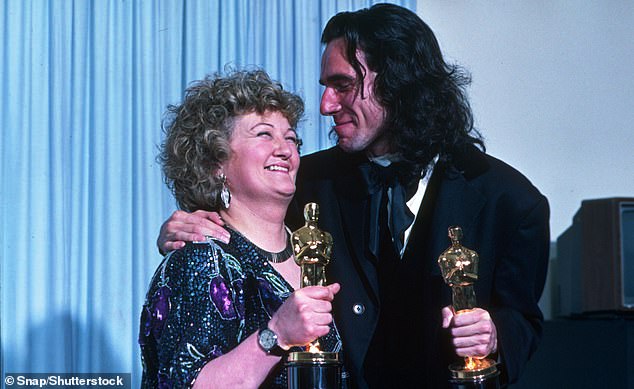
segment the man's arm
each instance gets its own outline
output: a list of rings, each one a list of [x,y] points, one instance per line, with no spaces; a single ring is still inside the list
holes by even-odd
[[[163,255],[171,251],[184,247],[186,242],[193,241],[204,241],[206,236],[211,236],[224,242],[228,243],[230,235],[228,231],[223,228],[224,222],[218,213],[200,210],[190,213],[181,210],[177,210],[165,221],[161,227],[159,236],[157,240],[157,244],[159,251]]]
[[[497,327],[498,351],[510,384],[516,382],[530,357],[535,351],[542,336],[543,316],[538,305],[543,289],[547,272],[550,240],[549,233],[549,208],[547,200],[543,197],[523,217],[508,242],[505,252],[496,265],[496,274],[492,300],[496,302],[490,309],[490,313]]]
[[[484,357],[495,352],[502,365],[503,381],[511,383],[517,381],[528,360],[535,350],[541,338],[543,317],[537,305],[543,289],[547,269],[549,245],[549,210],[547,200],[542,197],[523,214],[517,214],[518,222],[514,231],[503,247],[498,247],[502,255],[496,260],[494,286],[492,291],[491,304],[487,310],[477,308],[469,312],[456,315],[450,307],[445,307],[442,312],[443,327],[449,329],[455,351],[460,356]]]

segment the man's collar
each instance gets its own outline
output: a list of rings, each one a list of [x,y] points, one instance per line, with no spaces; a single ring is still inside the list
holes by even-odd
[[[368,160],[380,166],[385,167],[389,166],[393,163],[400,162],[402,159],[401,155],[397,153],[388,154],[384,154],[379,156],[373,156],[368,153],[367,156]],[[424,170],[431,172],[440,157],[436,155],[429,164]]]
[[[371,155],[368,152],[367,157],[371,162],[375,163],[380,166],[384,167],[388,166],[394,162],[398,162],[402,159],[400,155],[401,154],[384,154],[379,156],[375,156]]]

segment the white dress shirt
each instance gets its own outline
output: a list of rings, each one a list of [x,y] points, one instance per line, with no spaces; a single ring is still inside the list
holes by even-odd
[[[421,208],[423,198],[425,194],[429,179],[433,172],[433,170],[437,161],[438,157],[435,157],[431,163],[427,170],[427,174],[419,180],[418,186],[415,193],[411,199],[406,202],[409,209],[413,214],[415,218],[411,225],[406,230],[404,233],[404,243],[400,255],[402,257],[407,246],[412,229]],[[368,156],[368,157],[372,162],[384,167],[388,166],[393,162],[398,161],[398,155],[392,154],[386,154],[378,157]],[[391,187],[388,191],[388,201],[392,202]],[[388,219],[392,216],[388,214]],[[388,213],[390,209],[388,205]]]

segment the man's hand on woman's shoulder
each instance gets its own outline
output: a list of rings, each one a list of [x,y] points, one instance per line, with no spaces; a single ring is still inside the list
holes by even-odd
[[[165,254],[171,251],[184,247],[186,242],[193,241],[202,241],[206,239],[206,236],[211,236],[226,243],[229,241],[230,235],[228,231],[224,228],[224,222],[218,213],[200,210],[190,213],[181,210],[177,210],[165,221],[161,227],[159,236],[157,240],[157,245],[161,254]]]

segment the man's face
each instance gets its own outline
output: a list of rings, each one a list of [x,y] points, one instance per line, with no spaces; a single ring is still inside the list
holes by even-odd
[[[357,76],[353,68],[346,59],[345,52],[346,46],[343,38],[338,38],[328,43],[322,56],[320,82],[325,88],[321,100],[320,109],[321,115],[332,116],[334,120],[334,130],[338,137],[338,144],[345,152],[366,151],[373,155],[382,155],[389,152],[389,143],[384,129],[385,111],[376,100],[373,90],[376,73],[369,70],[363,52],[357,49],[357,57],[361,65],[365,70],[365,76],[361,85],[362,91],[357,88]]]

